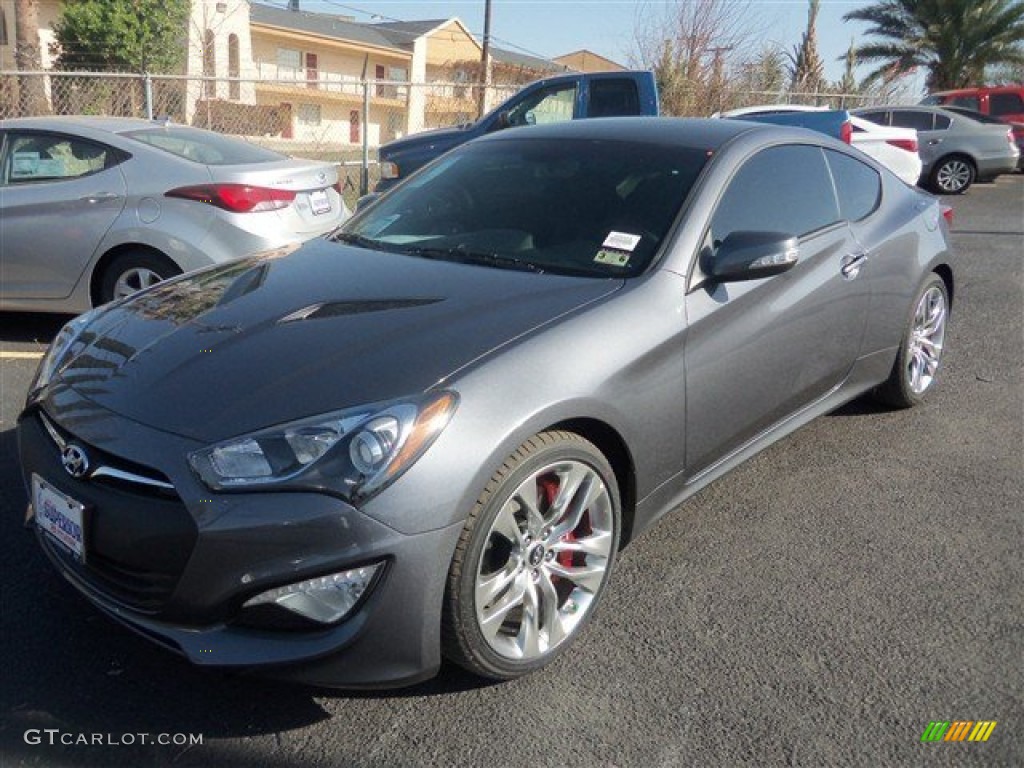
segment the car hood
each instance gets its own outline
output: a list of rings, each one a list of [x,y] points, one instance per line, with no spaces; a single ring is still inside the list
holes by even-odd
[[[440,261],[345,246],[320,239],[285,257],[259,256],[197,272],[155,287],[99,314],[83,332],[70,361],[61,370],[58,381],[105,408],[146,425],[199,440],[214,441],[305,416],[421,393],[509,342],[622,287],[622,281],[541,274]]]
[[[383,159],[392,158],[412,150],[424,149],[444,151],[466,141],[467,140],[466,127],[456,127],[431,130],[420,132],[408,137],[391,142],[381,147],[378,155]]]

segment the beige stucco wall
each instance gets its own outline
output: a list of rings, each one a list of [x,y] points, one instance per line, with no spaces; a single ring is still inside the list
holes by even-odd
[[[41,56],[43,70],[52,67],[54,57],[50,51],[50,47],[54,40],[52,29],[53,25],[60,16],[60,0],[38,0]],[[0,45],[0,70],[15,70],[15,62],[14,58],[16,37],[16,30],[13,0],[0,0],[0,8],[6,21],[7,37],[7,45]]]

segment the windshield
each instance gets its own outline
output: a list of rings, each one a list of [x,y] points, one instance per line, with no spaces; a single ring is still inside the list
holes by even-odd
[[[362,246],[421,256],[487,264],[496,267],[592,276],[632,276],[640,273],[650,264],[707,159],[703,150],[624,141],[564,139],[504,139],[468,145],[443,156],[346,224],[335,238]]]

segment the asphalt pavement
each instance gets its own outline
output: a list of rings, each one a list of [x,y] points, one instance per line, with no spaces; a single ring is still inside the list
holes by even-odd
[[[325,691],[196,669],[101,616],[56,575],[21,524],[26,501],[16,462],[14,424],[37,359],[63,320],[37,315],[0,315],[0,561],[3,565],[0,653],[0,766],[532,766],[1017,766],[1024,765],[1024,457],[1024,176],[1017,173],[952,199],[960,269],[942,379],[923,407],[892,413],[858,401],[800,430],[697,495],[624,552],[596,617],[576,647],[544,672],[509,684],[487,684],[448,666],[432,681],[404,691],[373,693]],[[921,742],[931,721],[996,721],[988,742]]]

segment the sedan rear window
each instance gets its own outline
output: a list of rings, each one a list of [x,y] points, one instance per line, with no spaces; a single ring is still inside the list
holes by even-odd
[[[126,132],[125,136],[181,158],[205,165],[233,165],[267,163],[287,159],[286,156],[241,140],[184,126],[169,126]]]
[[[526,138],[472,143],[447,155],[423,169],[343,228],[337,239],[369,247],[425,257],[476,263],[494,267],[593,276],[632,276],[644,271],[654,258],[707,159],[705,150],[613,140],[558,140]]]

